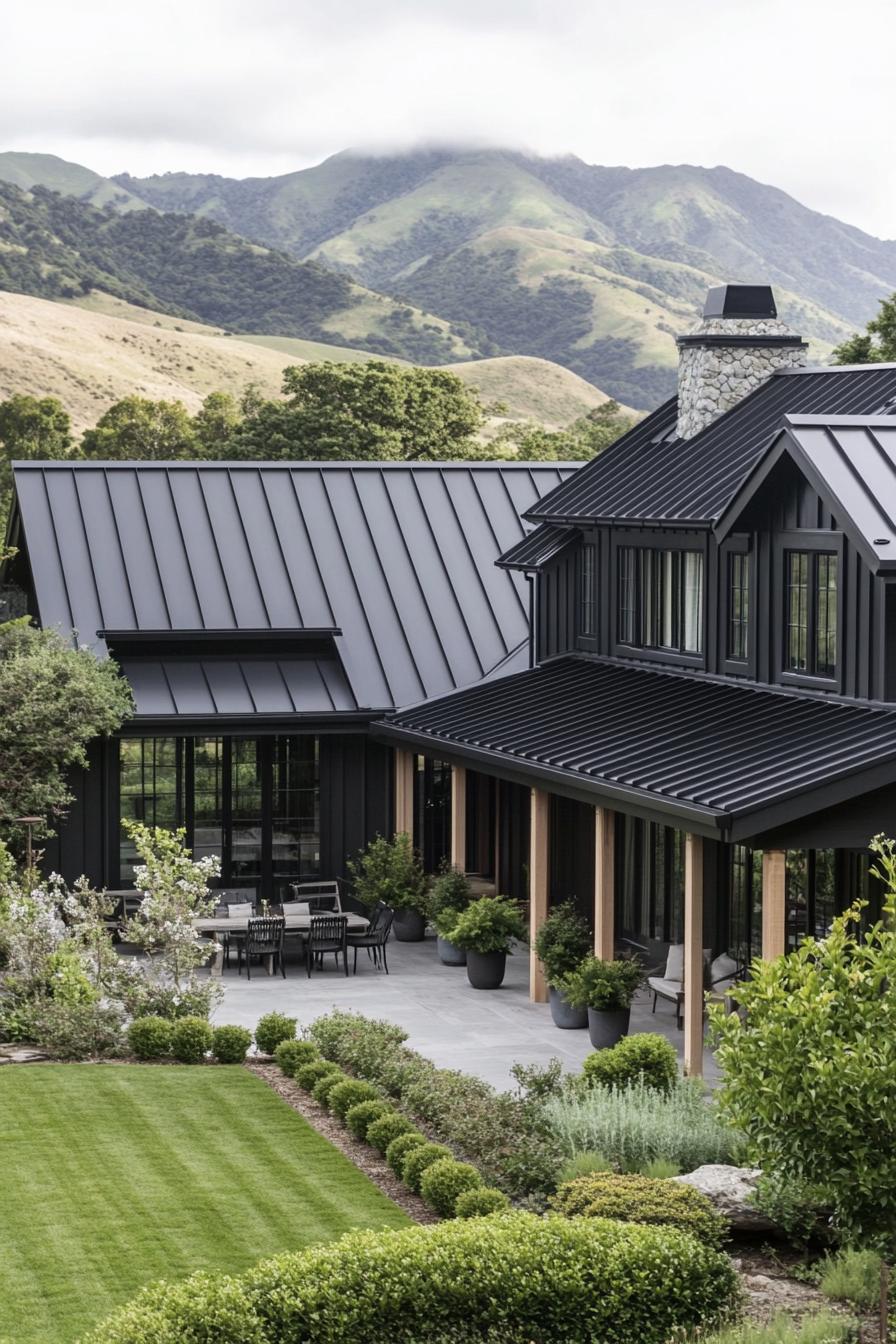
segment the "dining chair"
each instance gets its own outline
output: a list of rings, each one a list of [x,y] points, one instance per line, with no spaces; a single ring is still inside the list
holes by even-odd
[[[284,943],[284,919],[280,917],[263,916],[249,919],[245,939],[241,939],[237,944],[238,960],[238,971],[241,975],[243,958],[245,955],[247,978],[251,980],[251,958],[273,957],[273,969],[279,968],[284,979],[286,975],[283,953]]]
[[[372,912],[370,923],[366,931],[347,934],[347,946],[354,950],[353,966],[353,974],[357,974],[357,954],[359,948],[366,948],[378,968],[381,959],[383,968],[389,974],[386,953],[386,945],[390,934],[394,916],[394,909],[379,902]]]
[[[306,964],[307,974],[310,979],[313,962],[322,967],[324,955],[333,953],[338,970],[339,955],[342,955],[345,975],[348,976],[347,954],[347,916],[330,914],[324,915],[312,916],[306,942]]]

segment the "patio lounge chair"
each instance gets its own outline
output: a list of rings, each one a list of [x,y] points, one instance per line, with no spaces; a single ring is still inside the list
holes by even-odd
[[[652,1013],[656,1012],[657,999],[661,998],[676,1004],[677,1027],[682,1028],[684,989],[684,944],[672,944],[669,948],[666,964],[662,975],[647,976],[647,984],[653,995]],[[726,956],[717,957],[710,966],[712,948],[703,948],[704,979],[709,982],[708,987],[715,987],[727,978],[730,984],[737,978],[738,964]]]

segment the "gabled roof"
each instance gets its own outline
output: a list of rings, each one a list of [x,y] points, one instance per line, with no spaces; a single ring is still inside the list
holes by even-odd
[[[896,711],[681,672],[632,666],[591,656],[573,654],[500,681],[478,685],[391,716],[382,731],[386,739],[537,783],[665,819],[671,824],[733,839],[745,838],[896,779]]]
[[[497,558],[526,534],[520,515],[577,469],[574,465],[529,463],[371,464],[345,463],[23,463],[14,464],[16,494],[41,623],[75,633],[79,644],[105,650],[104,632],[294,631],[336,632],[333,637],[355,703],[367,709],[411,703],[471,683],[502,662],[528,639],[528,596],[524,579],[494,566]]]
[[[785,415],[880,415],[896,397],[896,364],[781,370],[702,431],[687,441],[676,437],[677,400],[673,398],[588,464],[584,469],[530,509],[529,518],[555,524],[592,522],[711,525],[725,510],[728,503],[780,427]]]
[[[863,555],[873,572],[896,571],[896,419],[888,416],[784,416],[784,427],[741,485],[715,527],[720,540],[735,526],[738,517],[783,457],[789,457],[823,499],[837,521]]]

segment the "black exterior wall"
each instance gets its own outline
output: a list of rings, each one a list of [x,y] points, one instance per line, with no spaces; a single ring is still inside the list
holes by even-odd
[[[336,734],[323,732],[320,736],[320,811],[321,873],[327,877],[345,877],[347,861],[378,833],[390,835],[393,821],[393,754],[389,748],[371,739],[366,733]],[[117,738],[89,744],[89,769],[73,772],[70,786],[75,797],[66,819],[57,825],[57,835],[45,843],[43,868],[60,873],[70,883],[83,874],[96,886],[118,887],[119,808],[117,802]]]

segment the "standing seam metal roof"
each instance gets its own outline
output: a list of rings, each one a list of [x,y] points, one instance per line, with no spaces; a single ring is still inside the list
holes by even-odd
[[[437,463],[23,463],[14,464],[15,486],[42,624],[75,633],[79,644],[105,650],[97,631],[332,630],[355,703],[363,708],[387,708],[420,700],[474,682],[506,659],[528,637],[528,596],[523,578],[496,568],[495,559],[527,533],[521,515],[576,470],[576,464]]]
[[[587,655],[559,658],[500,682],[482,684],[389,717],[385,731],[413,735],[434,751],[480,751],[509,769],[528,766],[562,773],[578,785],[639,798],[645,807],[659,806],[682,815],[700,815],[720,827],[885,763],[896,779],[896,712],[664,670],[645,669]]]
[[[785,415],[875,415],[884,412],[896,394],[896,365],[867,366],[786,370],[775,374],[696,436],[686,440],[676,437],[677,398],[671,399],[602,453],[573,478],[530,509],[528,517],[543,522],[695,523],[704,525],[716,520],[764,451]]]

